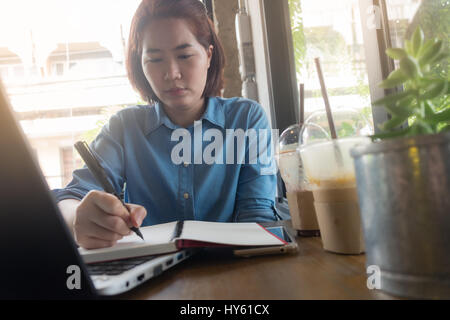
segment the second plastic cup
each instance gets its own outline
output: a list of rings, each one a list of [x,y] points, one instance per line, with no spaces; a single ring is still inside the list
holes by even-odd
[[[315,209],[320,229],[324,249],[328,251],[346,254],[359,254],[365,251],[357,194],[354,166],[349,150],[357,145],[370,143],[370,138],[356,137],[327,141],[303,146],[299,148],[305,171],[306,176],[312,187]]]
[[[293,228],[297,230],[298,234],[302,236],[319,236],[319,228],[313,203],[313,195],[308,183],[304,176],[302,163],[297,150],[298,147],[299,135],[301,127],[298,125],[292,125],[283,132],[280,138],[279,150],[276,157],[282,178],[285,183],[286,189],[286,194]]]

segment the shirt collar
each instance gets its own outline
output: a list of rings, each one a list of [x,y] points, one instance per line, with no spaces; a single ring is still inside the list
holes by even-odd
[[[206,109],[204,113],[200,119],[204,119],[224,129],[225,127],[225,117],[223,107],[216,97],[209,97],[208,100]],[[147,134],[151,132],[163,124],[167,127],[174,130],[182,127],[173,123],[170,119],[165,112],[163,107],[159,102],[154,105],[152,116],[148,118]]]
[[[225,129],[225,117],[223,105],[220,102],[218,98],[214,97],[209,97],[206,109],[201,119],[204,119],[224,129]]]

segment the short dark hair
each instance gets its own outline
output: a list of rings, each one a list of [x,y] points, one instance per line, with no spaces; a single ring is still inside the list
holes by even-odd
[[[191,27],[191,30],[199,43],[207,50],[211,44],[213,49],[210,65],[208,70],[206,84],[202,96],[205,97],[221,95],[221,91],[224,82],[223,77],[223,71],[225,64],[225,57],[222,45],[217,35],[213,24],[207,13],[205,5],[199,0],[143,0],[136,11],[132,20],[130,30],[126,61],[126,68],[131,85],[137,90],[142,98],[148,102],[154,102],[159,100],[146,78],[143,71],[141,62],[142,54],[143,30],[149,23],[157,19],[166,18],[176,18],[185,19]]]

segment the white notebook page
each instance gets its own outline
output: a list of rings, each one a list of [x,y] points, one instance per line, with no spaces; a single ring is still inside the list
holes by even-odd
[[[185,239],[233,245],[251,246],[254,245],[282,245],[285,243],[256,223],[224,223],[216,222],[192,221],[184,221],[183,231],[180,238]]]

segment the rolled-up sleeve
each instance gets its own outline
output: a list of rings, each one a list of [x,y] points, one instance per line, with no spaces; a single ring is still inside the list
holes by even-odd
[[[123,138],[123,133],[121,120],[119,115],[113,115],[107,124],[103,127],[98,135],[90,145],[90,147],[104,169],[111,183],[119,195],[122,191],[124,182],[124,159],[122,142]],[[57,202],[67,199],[76,199],[81,200],[90,190],[103,190],[85,165],[83,168],[75,170],[71,182],[65,188],[51,190]]]
[[[241,167],[237,189],[234,216],[234,221],[239,222],[254,222],[273,221],[278,219],[278,215],[275,207],[275,201],[277,181],[276,174],[276,166],[274,162],[273,151],[271,126],[269,124],[264,111],[261,106],[254,104],[249,114],[247,131],[254,128],[257,138],[256,142],[249,134],[246,146],[246,161]],[[257,157],[256,162],[252,151],[256,146],[257,142]]]

